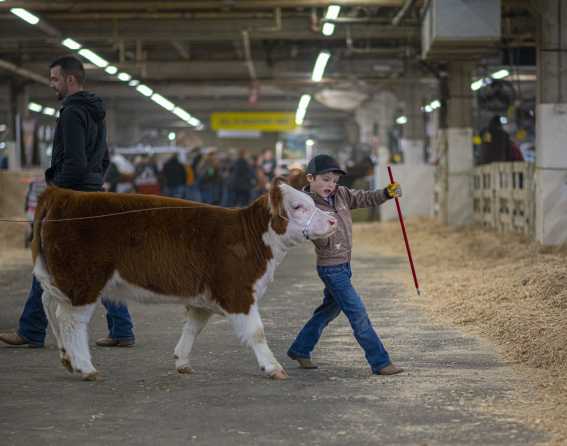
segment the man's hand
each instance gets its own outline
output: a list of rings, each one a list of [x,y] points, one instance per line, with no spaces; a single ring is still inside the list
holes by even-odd
[[[385,188],[385,193],[388,198],[398,198],[402,196],[401,186],[399,183],[395,182],[390,184]]]

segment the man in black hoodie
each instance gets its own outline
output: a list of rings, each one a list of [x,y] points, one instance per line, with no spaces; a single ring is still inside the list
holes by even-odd
[[[62,103],[54,137],[51,166],[45,173],[47,183],[58,187],[84,191],[101,191],[105,173],[109,163],[108,149],[106,143],[105,108],[102,100],[94,94],[83,90],[85,75],[84,67],[79,60],[71,56],[65,56],[54,61],[50,66],[50,82]],[[43,289],[34,276],[24,310],[20,318],[18,331],[14,333],[0,333],[0,341],[10,345],[37,347],[43,347],[48,323],[43,307],[42,300]],[[107,320],[110,336],[97,341],[98,346],[134,346],[133,326],[130,315],[126,306],[103,299],[102,301],[107,310]]]

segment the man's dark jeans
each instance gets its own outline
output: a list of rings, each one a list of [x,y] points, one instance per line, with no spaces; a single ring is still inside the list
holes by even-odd
[[[32,284],[24,309],[19,322],[18,334],[32,345],[37,346],[43,346],[45,339],[47,330],[48,322],[43,306],[42,299],[43,290],[38,280],[33,276]],[[110,338],[120,340],[134,340],[133,325],[128,309],[125,305],[115,303],[103,298],[102,302],[107,311],[107,321]]]

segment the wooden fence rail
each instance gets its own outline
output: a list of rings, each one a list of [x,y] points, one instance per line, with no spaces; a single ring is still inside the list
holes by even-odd
[[[474,219],[475,223],[504,232],[518,232],[532,237],[535,231],[534,178],[534,168],[533,163],[521,162],[508,162],[504,163],[495,163],[474,167],[472,180]]]

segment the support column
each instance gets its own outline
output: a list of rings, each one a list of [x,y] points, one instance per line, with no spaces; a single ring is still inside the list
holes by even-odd
[[[422,98],[421,93],[423,89],[419,84],[413,83],[411,84],[405,84],[401,92],[402,99],[405,105],[404,111],[407,121],[403,128],[403,136],[401,140],[401,148],[404,154],[404,163],[409,164],[424,164],[424,141],[425,133],[423,117],[420,108],[422,105]],[[413,77],[417,76],[413,73]]]
[[[567,30],[567,4],[560,0],[542,0],[540,8],[537,63],[538,67],[537,84],[536,130],[535,219],[536,239],[544,245],[559,245],[567,242],[567,152],[564,147],[567,136]]]
[[[442,134],[440,139],[445,145],[439,164],[436,189],[439,196],[440,218],[443,223],[450,225],[463,225],[472,223],[473,213],[473,205],[470,184],[470,176],[473,165],[472,128],[472,95],[470,87],[472,72],[474,66],[473,62],[451,61],[448,65],[447,94],[443,105],[446,109],[446,129],[441,129]]]

